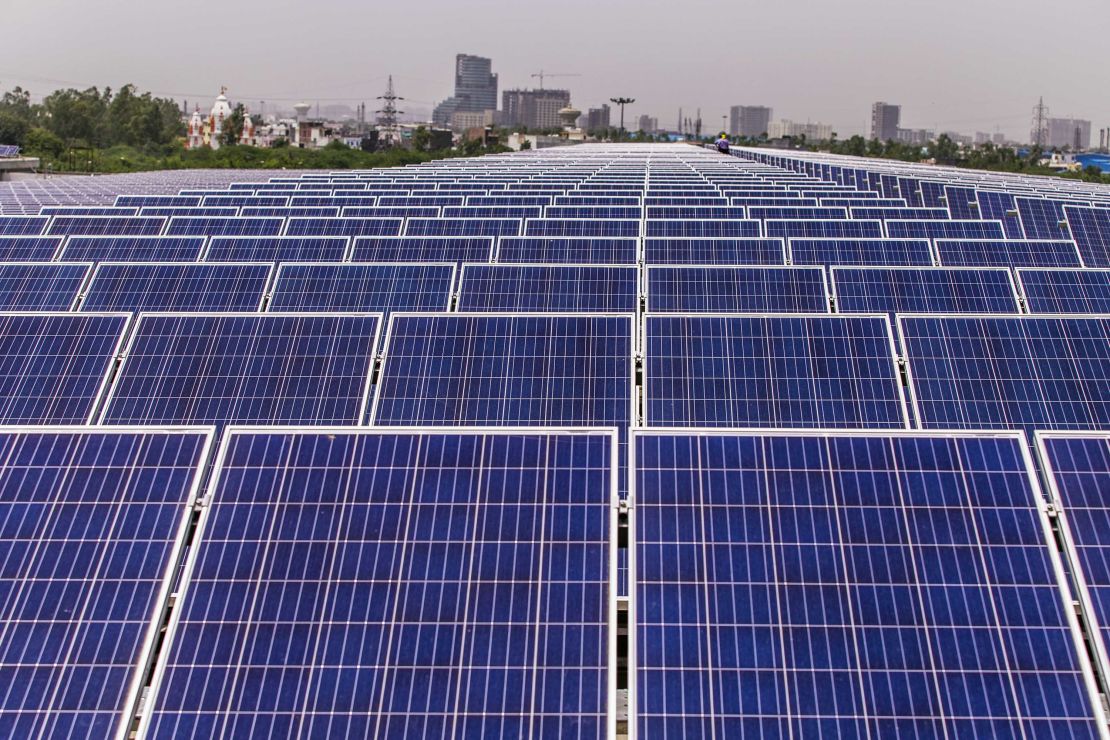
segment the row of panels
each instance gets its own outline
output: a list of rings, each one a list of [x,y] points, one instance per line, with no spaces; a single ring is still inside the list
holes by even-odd
[[[223,437],[209,484],[201,490],[215,441],[212,429],[4,428],[0,428],[0,546],[4,551],[1,660],[8,680],[0,708],[0,725],[8,736],[127,737],[137,712],[139,737],[504,735],[614,737],[617,717],[617,559],[616,434],[594,431],[231,428]],[[845,735],[1106,736],[1105,719],[1071,602],[1074,588],[1088,611],[1104,668],[1110,571],[1103,556],[1110,506],[1110,436],[1039,435],[1037,453],[1051,486],[1048,500],[1021,434],[638,430],[632,434],[633,494],[627,547],[632,554],[629,730],[631,735]],[[1066,525],[1066,551],[1078,583],[1068,583],[1047,515],[1049,501]],[[153,652],[172,592],[174,604],[160,652]]]

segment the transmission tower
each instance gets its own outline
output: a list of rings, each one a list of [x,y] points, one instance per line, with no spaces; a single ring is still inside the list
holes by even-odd
[[[1039,149],[1043,150],[1045,146],[1047,133],[1046,128],[1046,121],[1049,114],[1049,109],[1043,104],[1043,97],[1041,97],[1037,105],[1033,108],[1032,125],[1032,143]]]
[[[395,93],[391,74],[388,79],[387,89],[384,95],[378,96],[377,100],[384,101],[382,109],[376,111],[377,117],[377,126],[384,139],[391,144],[398,143],[400,139],[398,124],[398,116],[404,112],[397,109],[396,102],[404,99]]]

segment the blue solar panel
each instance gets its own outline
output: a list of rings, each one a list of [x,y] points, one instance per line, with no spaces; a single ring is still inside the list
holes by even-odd
[[[919,181],[913,178],[905,177],[898,177],[898,193],[908,206],[913,207],[925,207],[920,191],[920,185]]]
[[[730,202],[727,197],[669,197],[645,197],[642,204],[646,207],[657,206],[729,206]],[[568,201],[573,202],[573,200],[560,198],[558,202]],[[742,203],[732,203],[732,205],[745,205]],[[633,201],[638,201],[638,199],[629,199]]]
[[[205,264],[155,263],[100,263],[97,268],[81,302],[81,311],[251,311],[260,309],[269,281],[271,265],[267,263],[227,263]]]
[[[53,218],[47,233],[51,235],[60,235],[64,236],[75,235],[152,236],[161,234],[166,221],[164,217],[93,216],[59,216]]]
[[[289,196],[226,195],[210,195],[204,197],[201,206],[206,207],[237,207],[248,206],[271,207],[283,207],[289,205]]]
[[[1064,209],[1073,236],[1084,265],[1088,267],[1110,267],[1110,209],[1067,206]]]
[[[1091,737],[1101,732],[1096,695],[1074,616],[1064,601],[1064,575],[1055,551],[1033,468],[1019,436],[734,432],[690,434],[635,432],[634,577],[635,690],[630,711],[641,737]]]
[[[405,219],[399,218],[342,218],[290,218],[284,235],[291,236],[345,236],[349,237],[372,236],[399,236]]]
[[[854,207],[850,209],[852,219],[885,220],[948,220],[950,214],[944,209],[939,209],[900,207],[869,207]]]
[[[655,312],[706,313],[769,313],[821,313],[830,310],[824,270],[819,267],[652,266],[647,268],[647,310]]]
[[[764,226],[767,237],[791,238],[862,239],[881,239],[885,237],[882,221],[864,221],[788,220],[774,220],[765,222]]]
[[[610,737],[615,728],[610,676],[614,640],[612,570],[614,534],[613,436],[605,433],[414,432],[332,429],[325,432],[236,430],[226,439],[221,470],[199,525],[199,539],[154,688],[153,710],[140,729],[155,737],[255,736],[356,737]],[[241,645],[252,675],[227,659]]]
[[[839,197],[820,197],[820,205],[830,207],[892,208],[903,209],[910,207],[905,200],[900,198],[893,199],[858,197],[864,194],[860,194],[849,198]],[[869,194],[875,196],[874,192]]]
[[[377,206],[384,207],[439,207],[460,206],[464,205],[465,196],[441,196],[430,195],[426,196],[385,196],[378,199]]]
[[[546,207],[544,215],[548,219],[643,219],[643,210],[638,206],[597,206],[558,205]]]
[[[777,207],[800,208],[814,208],[819,207],[818,199],[814,198],[786,197],[752,197],[745,196],[729,198],[730,206],[739,207]],[[829,204],[835,206],[841,204]]]
[[[0,424],[81,424],[89,422],[119,350],[129,318],[128,314],[0,313]]]
[[[952,266],[996,266],[1013,268],[1020,267],[1080,267],[1080,260],[1073,241],[973,239],[961,239],[955,240],[937,239],[936,247],[940,264]]]
[[[285,223],[283,218],[261,217],[172,217],[166,229],[166,235],[221,236],[276,236],[281,234]]]
[[[635,238],[640,236],[640,220],[572,219],[530,219],[525,222],[524,236],[530,236],[603,238],[629,237]]]
[[[700,238],[672,238],[668,239],[646,238],[645,243],[645,264],[690,265],[785,265],[784,239],[776,238],[752,238],[730,239]]]
[[[720,238],[731,239],[761,237],[761,230],[759,220],[720,220],[673,219],[669,220],[656,219],[646,221],[644,235],[648,238]]]
[[[490,260],[493,252],[494,237],[397,237],[363,238],[355,239],[352,261],[373,262],[486,262]]]
[[[505,195],[483,196],[468,196],[464,205],[477,207],[508,206],[528,207],[533,206],[546,206],[551,204],[552,196],[509,196]],[[449,205],[463,205],[460,201]]]
[[[946,210],[951,219],[962,220],[976,220],[982,218],[978,210],[977,194],[974,188],[949,185],[945,187],[945,198]]]
[[[1088,429],[1108,427],[1110,418],[1110,318],[1052,317],[930,317],[901,315],[898,320],[911,380],[911,393],[921,428],[1027,429]]]
[[[696,219],[719,220],[744,220],[746,215],[745,208],[740,206],[695,206],[680,205],[676,206],[648,206],[646,215],[648,219]],[[550,217],[552,209],[548,209],[548,214]]]
[[[39,216],[20,216],[0,215],[0,236],[36,236],[44,234],[51,217]]]
[[[847,265],[928,266],[935,263],[928,239],[806,239],[792,238],[788,240],[791,263],[798,265]]]
[[[49,261],[54,257],[63,241],[63,237],[23,236],[0,236],[0,261]]]
[[[377,314],[142,314],[134,330],[116,380],[107,399],[100,423],[119,424],[357,424],[363,415],[380,322]]]
[[[885,222],[888,236],[892,238],[935,239],[1003,239],[1004,234],[1000,221],[960,221],[956,220],[944,221],[907,221],[889,220]]]
[[[1025,233],[1018,215],[1015,196],[1010,193],[980,190],[977,194],[979,213],[983,219],[998,220],[1002,222],[1005,235],[1009,239],[1025,239]]]
[[[387,317],[393,311],[443,311],[449,309],[454,279],[455,265],[446,263],[394,263],[390,264],[346,263],[330,264],[310,263],[286,264],[279,266],[268,307],[269,311],[288,311],[381,312]]]
[[[337,206],[331,207],[244,207],[241,212],[241,216],[248,217],[314,218],[334,218],[339,217],[341,209]],[[370,215],[368,214],[343,214],[347,215]]]
[[[161,207],[165,208],[186,207],[199,207],[201,202],[201,196],[165,195],[118,195],[115,201],[115,206],[126,207]]]
[[[127,737],[138,699],[139,676],[148,661],[170,586],[168,580],[181,554],[181,539],[199,484],[210,441],[210,432],[115,431],[100,429],[7,429],[0,433],[0,451],[5,461],[0,483],[0,546],[6,566],[1,581],[4,592],[4,638],[0,645],[5,680],[0,719],[6,737]]]
[[[931,181],[920,181],[921,199],[921,205],[924,207],[947,207],[945,191],[946,183]]]
[[[1034,269],[1028,268],[1015,271],[1029,313],[1110,314],[1110,269]]]
[[[64,261],[193,261],[199,258],[205,242],[205,237],[182,237],[110,236],[88,237],[74,236],[67,239],[59,258]]]
[[[209,246],[204,255],[205,261],[237,261],[241,262],[254,261],[279,262],[290,261],[342,261],[346,257],[350,240],[346,237],[320,237],[215,237],[210,240]]]
[[[32,262],[0,262],[0,310],[11,311],[63,311],[72,310],[92,265],[75,263],[67,264]]]
[[[39,215],[64,216],[96,216],[100,215],[109,216],[139,216],[138,208],[125,208],[110,206],[45,206],[39,209]]]
[[[1003,268],[971,269],[960,268],[834,267],[831,271],[837,313],[889,313],[893,322],[895,313],[1021,313],[1009,271]]]
[[[1064,202],[1038,198],[1016,197],[1016,204],[1025,235],[1028,239],[1053,240],[1064,240],[1072,238],[1066,222]]]
[[[538,218],[542,216],[543,210],[542,206],[465,206],[463,207],[447,207],[443,209],[443,217],[448,218],[510,218],[515,219]]]
[[[761,220],[827,220],[848,219],[847,208],[821,207],[752,207],[747,210],[749,218]]]
[[[376,205],[379,199],[371,196],[346,196],[342,197],[328,195],[324,196],[295,196],[290,199],[290,207],[371,207]]]
[[[462,218],[442,219],[409,219],[405,225],[405,236],[427,236],[432,237],[455,236],[477,237],[484,236],[519,236],[521,232],[521,219],[483,219],[479,218],[469,219]]]
[[[885,316],[801,316],[779,315],[751,316],[672,316],[648,314],[645,327],[645,377],[646,423],[651,426],[891,428],[907,426],[889,323]]]
[[[631,315],[460,315],[454,314],[420,315],[394,313],[388,333],[384,364],[377,387],[371,423],[382,425],[555,425],[628,427],[632,417],[632,366],[634,328]]]
[[[636,312],[639,307],[639,280],[637,267],[631,266],[516,265],[508,264],[486,265],[471,264],[462,266],[457,311],[467,311],[624,312]]]
[[[552,263],[575,264],[636,264],[638,259],[638,238],[584,238],[562,237],[502,237],[497,245],[497,261],[505,263]]]
[[[217,207],[205,208],[180,207],[143,207],[138,215],[145,217],[156,217],[169,218],[177,216],[209,217],[214,216],[234,217],[238,215],[238,208],[232,208]]]

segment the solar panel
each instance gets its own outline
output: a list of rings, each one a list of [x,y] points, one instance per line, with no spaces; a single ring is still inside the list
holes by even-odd
[[[629,426],[632,412],[632,362],[634,329],[631,315],[441,314],[393,314],[387,334],[385,357],[370,418],[376,425],[516,425]]]
[[[532,206],[546,206],[551,204],[552,196],[515,196],[502,195],[490,196],[472,195],[466,197],[465,205],[478,207],[507,206],[527,207]],[[459,202],[445,205],[464,205]]]
[[[145,217],[154,217],[171,218],[177,216],[185,216],[202,217],[217,216],[234,217],[239,215],[237,208],[214,207],[208,208],[180,207],[143,207],[138,215]]]
[[[39,215],[56,216],[95,216],[99,215],[134,216],[140,215],[137,208],[125,208],[110,206],[45,206],[39,209]]]
[[[439,219],[410,219],[406,221],[404,235],[411,236],[445,237],[450,236],[480,237],[517,236],[521,234],[521,219],[505,219],[457,218],[449,219],[441,218]]]
[[[492,257],[494,237],[459,237],[447,236],[445,237],[397,237],[359,238],[354,240],[353,260],[365,262],[447,262],[460,263],[469,261],[482,262],[489,261]]]
[[[1017,210],[1015,196],[1009,193],[979,190],[977,194],[977,201],[982,219],[997,220],[1002,222],[1005,235],[1007,239],[1025,239],[1025,234]]]
[[[36,236],[44,234],[48,223],[51,219],[45,216],[22,216],[0,215],[0,236]]]
[[[268,307],[270,311],[382,312],[386,318],[393,311],[444,311],[450,308],[455,268],[453,263],[284,263],[278,268]]]
[[[1097,696],[1074,615],[1066,605],[1067,589],[1031,461],[1019,435],[755,432],[681,433],[637,430],[634,435],[636,505],[633,509],[634,635],[632,715],[640,736],[945,737],[1089,736],[1101,733]]]
[[[1068,229],[1064,207],[1065,203],[1041,198],[1016,197],[1016,205],[1025,236],[1030,239],[1051,240],[1063,240],[1070,239],[1071,235]]]
[[[1080,267],[1080,260],[1073,241],[973,239],[959,239],[955,240],[937,239],[936,247],[940,264],[954,266],[975,266],[980,267],[995,266],[1015,268],[1020,267]]]
[[[377,205],[379,198],[371,196],[339,196],[327,195],[325,196],[295,196],[290,198],[290,207],[371,207]]]
[[[937,208],[881,207],[869,207],[854,207],[850,209],[852,219],[891,220],[949,220],[948,210]]]
[[[289,205],[289,196],[226,195],[209,195],[204,197],[201,206],[206,207],[239,207],[248,206],[271,207],[283,207]]]
[[[1110,210],[1103,208],[1089,208],[1066,206],[1064,210],[1068,223],[1084,265],[1090,267],[1110,267]]]
[[[781,265],[785,264],[784,240],[777,238],[752,238],[730,239],[700,238],[646,238],[645,243],[645,263],[664,265]]]
[[[647,271],[647,310],[654,312],[681,313],[820,313],[830,310],[824,271],[821,267],[676,266],[648,266]]]
[[[928,266],[935,263],[928,239],[810,239],[790,238],[788,242],[791,263],[798,265],[875,265]]]
[[[234,261],[241,262],[257,261],[274,262],[297,261],[342,261],[346,257],[350,240],[346,237],[271,237],[213,237],[204,255],[205,261],[212,262]]]
[[[81,311],[248,311],[259,310],[269,282],[271,265],[267,263],[227,263],[207,264],[102,262],[97,267],[81,302]]]
[[[301,424],[308,425],[357,424],[364,414],[380,320],[378,314],[296,314],[141,314],[128,344],[117,377],[106,399],[101,424]]]
[[[640,236],[640,220],[574,219],[546,219],[529,219],[524,222],[523,236],[599,238],[606,237],[610,238],[625,237],[635,238]]]
[[[944,221],[909,221],[889,220],[885,222],[888,237],[894,238],[935,239],[1004,239],[1004,234],[1001,222],[997,221],[956,220]]]
[[[1110,314],[1110,269],[1037,269],[1026,268],[1015,271],[1028,313]]]
[[[90,264],[71,263],[67,264],[32,262],[1,262],[0,267],[0,310],[11,311],[66,311],[72,309],[91,268]]]
[[[889,313],[893,324],[896,313],[1021,313],[1009,271],[1003,268],[976,269],[927,267],[921,268],[879,267],[833,267],[831,271],[837,313]]]
[[[564,237],[502,237],[497,244],[496,262],[507,263],[615,264],[636,264],[638,259],[638,238],[586,238]]]
[[[93,237],[75,236],[67,238],[59,258],[64,261],[83,261],[87,262],[114,261],[192,261],[199,259],[205,241],[204,237],[97,236]]]
[[[639,275],[635,266],[507,264],[486,265],[468,264],[462,266],[457,311],[484,312],[496,311],[591,312],[636,312],[639,307]]]
[[[946,211],[952,219],[963,220],[975,220],[981,218],[978,209],[978,203],[975,188],[949,185],[945,187],[945,197]]]
[[[187,565],[187,578],[152,689],[152,712],[143,718],[140,735],[193,738],[218,732],[231,736],[406,737],[429,735],[467,737],[608,737],[615,733],[615,605],[612,586],[616,518],[612,432],[329,430],[232,431],[224,444],[221,467],[198,526],[199,541]],[[227,661],[230,646],[244,646],[251,673]]]
[[[63,237],[23,236],[0,236],[0,261],[49,261],[54,257],[63,241]]]
[[[756,315],[646,315],[644,333],[646,426],[887,428],[906,427],[907,423],[890,326],[886,316]]]
[[[172,217],[166,228],[166,235],[221,236],[277,236],[281,234],[285,223],[285,219],[269,217],[182,217]]]
[[[443,217],[448,218],[510,218],[515,219],[538,218],[542,216],[543,208],[539,206],[466,206],[464,207],[447,207],[443,209]]]
[[[880,239],[886,236],[883,229],[883,223],[879,221],[843,221],[807,220],[770,220],[765,222],[764,226],[767,237],[790,238]]]
[[[964,429],[1088,429],[1105,427],[1110,421],[1110,317],[1070,317],[925,316],[900,315],[898,321],[908,368],[911,396],[921,428]]]
[[[760,221],[732,219],[728,220],[662,219],[645,220],[644,236],[648,238],[725,238],[731,239],[761,237]]]
[[[129,314],[17,313],[0,313],[0,424],[88,424],[105,386],[128,324]]]
[[[848,219],[847,208],[824,207],[752,207],[747,210],[749,218],[761,220],[827,220]]]
[[[646,218],[651,219],[679,219],[742,220],[746,218],[745,208],[741,206],[696,206],[679,205],[675,206],[647,206]],[[548,215],[551,216],[552,209],[548,209]]]
[[[9,737],[126,737],[139,696],[140,674],[149,658],[170,587],[168,580],[181,556],[182,540],[212,435],[202,430],[171,432],[50,427],[46,428],[7,428],[0,432],[0,452],[5,460],[0,482],[0,546],[4,553],[4,638],[0,645],[5,678],[0,723]]]
[[[377,206],[384,207],[437,207],[460,206],[464,205],[465,196],[441,196],[430,195],[426,196],[385,196],[378,199]],[[495,202],[488,205],[496,205]]]
[[[152,207],[175,208],[199,207],[201,203],[201,196],[163,195],[118,195],[115,200],[114,205],[121,207],[137,207],[141,208]]]
[[[167,219],[156,217],[98,216],[57,216],[52,219],[47,234],[65,236],[77,235],[152,236],[161,234]]]
[[[340,218],[292,218],[288,219],[285,235],[290,236],[344,236],[351,237],[374,236],[400,236],[404,218],[354,218],[342,217]]]
[[[256,217],[307,218],[334,218],[339,217],[341,209],[337,206],[332,207],[244,207],[240,214],[245,217]],[[343,215],[369,215],[367,214],[352,214]]]

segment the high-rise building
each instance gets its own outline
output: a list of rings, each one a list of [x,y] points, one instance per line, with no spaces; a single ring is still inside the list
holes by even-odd
[[[647,134],[653,134],[657,132],[658,128],[658,119],[645,114],[640,116],[638,120],[638,130]]]
[[[763,106],[731,106],[730,113],[729,135],[755,138],[769,132],[772,108]]]
[[[587,116],[587,122],[586,126],[587,130],[609,129],[610,125],[610,107],[606,104],[602,104],[600,108],[589,108]]]
[[[897,140],[899,136],[900,116],[900,106],[879,101],[872,105],[871,138],[881,141]]]
[[[492,72],[492,61],[487,58],[466,54],[458,54],[456,58],[454,95],[441,102],[433,111],[433,121],[440,125],[449,125],[453,114],[457,111],[474,112],[492,111],[497,109],[498,76]]]
[[[1086,120],[1067,118],[1048,118],[1047,123],[1047,146],[1051,148],[1062,148],[1067,147],[1073,150],[1089,149],[1091,139],[1091,122]]]
[[[529,129],[554,129],[562,126],[558,111],[570,105],[570,94],[569,90],[549,89],[536,90],[515,89],[503,91],[502,99],[502,110],[501,121],[503,125],[510,127],[524,126]]]

